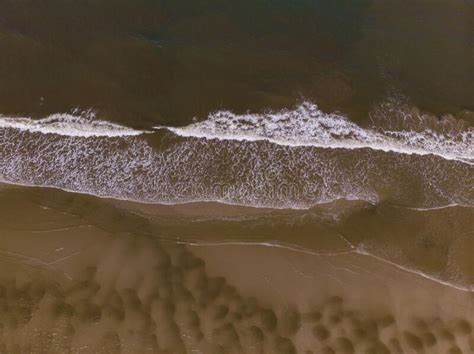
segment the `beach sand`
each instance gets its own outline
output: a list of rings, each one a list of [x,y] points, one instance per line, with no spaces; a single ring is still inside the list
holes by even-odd
[[[26,189],[19,186],[0,189],[0,311],[0,352],[97,353],[181,352],[210,353],[469,353],[474,350],[473,316],[474,312],[474,294],[407,271],[371,256],[355,253],[337,241],[328,249],[293,247],[289,244],[227,239],[201,241],[161,237],[158,228],[135,210],[117,206],[115,202],[48,189]],[[100,222],[94,222],[93,214],[99,215]],[[204,214],[189,210],[190,215]]]

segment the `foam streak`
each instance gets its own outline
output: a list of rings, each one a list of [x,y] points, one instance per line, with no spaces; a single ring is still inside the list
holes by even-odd
[[[366,148],[403,154],[411,154],[424,155],[433,154],[451,160],[455,160],[474,165],[474,132],[473,128],[460,132],[440,133],[430,129],[420,132],[407,130],[399,131],[388,130],[380,131],[362,128],[342,115],[334,113],[327,114],[319,110],[317,106],[311,103],[305,102],[294,110],[285,110],[278,112],[262,114],[250,114],[238,115],[228,111],[221,111],[210,115],[207,120],[181,128],[157,126],[156,129],[167,129],[179,136],[211,139],[245,141],[258,141],[265,140],[279,145],[290,146],[309,146],[336,149],[361,149]]]
[[[142,135],[144,131],[137,130],[112,123],[95,119],[93,115],[89,114],[85,117],[81,116],[66,114],[54,114],[39,120],[34,120],[30,118],[0,116],[0,129],[10,128],[22,131],[26,131],[33,133],[53,134],[62,136],[79,137],[118,137]]]

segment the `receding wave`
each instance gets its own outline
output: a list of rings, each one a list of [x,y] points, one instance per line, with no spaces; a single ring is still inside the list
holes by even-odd
[[[401,130],[365,129],[352,122],[345,116],[334,113],[324,113],[314,104],[305,102],[294,110],[286,110],[261,114],[250,114],[238,115],[228,111],[221,111],[211,114],[208,119],[182,128],[166,127],[156,127],[167,129],[180,136],[214,139],[248,141],[267,140],[277,144],[293,146],[311,146],[327,148],[359,149],[364,148],[408,154],[434,154],[444,158],[474,163],[474,129],[470,128],[463,131],[445,131],[441,132],[431,127],[422,131],[408,130]]]
[[[89,113],[81,115],[63,114],[53,114],[43,119],[35,120],[30,118],[16,117],[10,117],[0,116],[0,129],[11,128],[23,131],[27,131],[33,133],[53,134],[66,136],[79,137],[104,137],[130,136],[141,135],[143,131],[136,130],[109,122],[96,119],[94,115]]]
[[[314,205],[339,199],[360,200],[376,203],[382,200],[413,208],[435,208],[453,204],[469,206],[474,204],[473,166],[463,160],[472,158],[468,141],[472,132],[468,130],[463,137],[448,143],[446,135],[430,148],[438,153],[417,154],[375,150],[371,141],[395,141],[373,130],[364,130],[342,116],[322,113],[313,105],[305,104],[294,111],[260,116],[250,115],[225,117],[213,115],[206,121],[183,128],[169,128],[173,132],[165,131],[149,134],[86,116],[56,115],[37,121],[27,118],[1,118],[0,123],[0,179],[5,182],[28,185],[57,187],[65,190],[150,203],[176,204],[197,201],[212,201],[258,207],[283,208],[308,208]],[[242,130],[258,139],[204,139],[195,132],[200,130],[206,137],[222,135],[230,137],[243,135]],[[272,141],[286,139],[316,141],[318,135],[325,144],[279,144]],[[356,145],[358,149],[334,148],[334,142],[345,146]],[[426,142],[421,141],[418,146],[428,146]],[[444,143],[447,151],[440,151]]]

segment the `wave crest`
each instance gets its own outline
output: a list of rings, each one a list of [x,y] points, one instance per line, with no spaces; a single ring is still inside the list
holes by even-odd
[[[359,149],[364,148],[408,154],[414,154],[423,155],[432,154],[440,156],[446,159],[461,161],[474,164],[474,129],[470,128],[456,131],[439,131],[429,128],[423,131],[409,130],[398,130],[366,129],[359,126],[343,115],[336,113],[323,113],[314,103],[305,102],[293,110],[285,110],[260,114],[248,114],[238,115],[228,111],[221,111],[211,114],[207,120],[179,128],[158,126],[157,129],[167,129],[178,136],[226,140],[251,141],[266,140],[280,145],[295,146],[310,146],[328,148]]]
[[[113,123],[96,119],[94,113],[88,112],[82,115],[65,114],[65,113],[54,114],[42,119],[36,120],[30,118],[18,117],[7,117],[0,114],[0,129],[10,128],[22,131],[26,131],[33,133],[53,134],[62,136],[79,137],[112,137],[135,136],[144,133],[144,131],[136,130]]]

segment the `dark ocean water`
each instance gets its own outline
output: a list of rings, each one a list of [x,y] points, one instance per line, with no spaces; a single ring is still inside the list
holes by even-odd
[[[473,4],[469,1],[422,1],[418,0],[380,1],[367,0],[349,1],[310,0],[280,1],[101,1],[5,1],[0,2],[1,88],[0,111],[4,114],[43,116],[76,108],[97,110],[108,119],[140,127],[154,124],[181,125],[188,123],[194,116],[205,118],[210,111],[228,109],[239,113],[267,109],[291,108],[303,97],[318,104],[326,111],[341,110],[356,119],[364,119],[374,103],[395,91],[409,97],[417,107],[436,113],[455,113],[464,109],[474,109]]]

